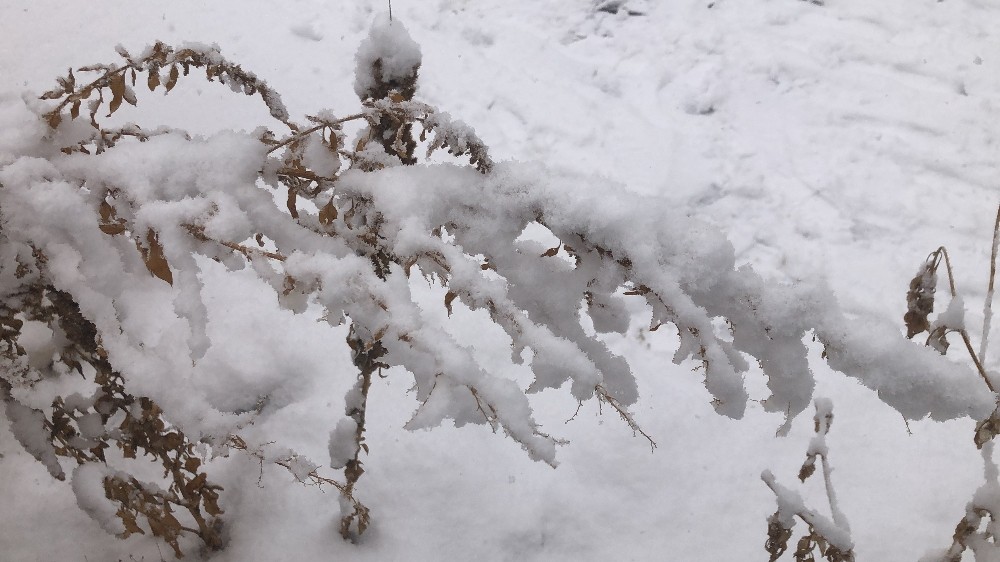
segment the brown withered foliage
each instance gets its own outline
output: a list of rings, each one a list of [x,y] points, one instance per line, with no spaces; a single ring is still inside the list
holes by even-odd
[[[250,95],[259,94],[275,119],[288,124],[288,114],[273,91],[255,75],[221,57],[217,51],[190,47],[176,49],[161,42],[157,42],[138,57],[133,57],[122,45],[115,48],[126,64],[96,64],[78,68],[78,73],[97,73],[98,77],[83,84],[78,83],[72,69],[63,77],[57,78],[57,86],[41,95],[42,100],[59,100],[58,105],[44,115],[49,126],[56,129],[63,120],[67,109],[70,119],[77,119],[85,101],[93,127],[101,131],[96,118],[102,107],[106,107],[109,116],[116,112],[124,102],[134,106],[139,102],[134,88],[141,75],[150,92],[162,88],[168,93],[175,87],[181,76],[188,76],[192,68],[204,69],[207,81],[218,81],[234,90]],[[114,145],[98,145],[98,152]],[[140,135],[130,135],[143,140]]]
[[[928,316],[934,311],[934,297],[936,290],[937,277],[936,272],[943,254],[941,249],[931,254],[918,271],[910,283],[906,297],[907,303],[907,311],[904,317],[904,322],[907,328],[907,337],[911,338],[918,334],[930,330],[930,323]]]
[[[800,538],[796,543],[796,548],[792,554],[795,562],[817,562],[817,555],[829,562],[854,562],[854,554],[850,551],[845,552],[832,545],[820,534],[813,528],[809,526],[809,532]],[[764,548],[770,555],[769,562],[776,562],[788,549],[788,542],[792,536],[792,530],[783,526],[776,516],[778,514],[773,514],[768,519],[768,538]]]
[[[17,340],[24,321],[43,322],[64,335],[66,342],[59,359],[69,369],[90,378],[97,388],[90,397],[55,397],[48,415],[36,410],[56,456],[69,458],[79,464],[107,462],[106,451],[114,446],[125,459],[148,458],[162,467],[167,486],[149,485],[133,477],[108,476],[104,481],[105,496],[119,506],[117,514],[126,529],[121,538],[146,532],[141,525],[140,515],[149,532],[171,546],[177,557],[183,556],[179,540],[186,534],[197,536],[207,548],[216,550],[222,547],[219,493],[223,488],[210,482],[192,442],[164,419],[162,410],[151,399],[133,396],[126,390],[123,375],[112,368],[100,343],[96,327],[81,314],[78,304],[67,293],[37,283],[23,295],[21,309],[2,311],[4,331],[0,335],[7,350],[24,353]],[[174,514],[175,510],[185,511],[194,525],[182,523]],[[5,401],[10,401],[11,384],[0,378]],[[93,429],[95,419],[99,420],[99,432]],[[53,475],[62,480],[65,476],[61,472]]]
[[[780,520],[779,513],[776,512],[768,517],[767,539],[765,543],[765,551],[770,555],[769,562],[775,562],[788,550],[788,542],[792,537],[793,533],[792,529],[785,526]]]
[[[972,540],[976,538],[986,541],[996,539],[989,530],[1000,521],[992,510],[982,506],[973,505],[967,511],[966,516],[962,518],[956,526],[953,536],[953,543],[943,558],[943,562],[961,562],[963,554],[971,545]],[[980,531],[983,522],[986,522],[985,529]]]

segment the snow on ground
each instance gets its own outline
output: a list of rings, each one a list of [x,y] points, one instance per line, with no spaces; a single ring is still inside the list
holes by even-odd
[[[636,16],[599,12],[587,1],[398,0],[392,8],[424,50],[418,97],[473,125],[498,159],[538,160],[604,175],[642,193],[660,195],[727,232],[742,262],[779,281],[823,277],[860,322],[869,317],[902,325],[907,283],[928,253],[943,244],[949,247],[974,328],[980,323],[997,197],[1000,96],[1000,5],[982,0],[828,0],[824,7],[797,0],[729,0],[625,1]],[[374,512],[375,526],[360,545],[344,544],[336,534],[337,496],[290,483],[287,473],[265,467],[258,487],[251,461],[234,455],[218,467],[231,544],[210,560],[764,560],[765,520],[775,501],[758,476],[769,467],[783,484],[792,485],[811,433],[812,421],[804,415],[785,439],[772,436],[783,420],[754,406],[743,421],[715,416],[693,365],[671,365],[674,340],[665,330],[645,334],[638,316],[628,337],[611,343],[630,359],[642,386],[635,418],[660,444],[654,453],[612,414],[587,403],[571,423],[576,404],[561,392],[542,392],[532,402],[545,429],[572,442],[559,451],[559,469],[531,462],[515,444],[478,426],[406,433],[402,428],[414,406],[404,374],[392,373],[373,389],[368,442],[372,449],[358,493]],[[113,60],[115,43],[136,51],[153,40],[217,42],[225,55],[270,81],[296,116],[327,107],[343,115],[354,111],[353,53],[382,2],[326,3],[317,0],[142,3],[102,0],[70,4],[48,0],[8,0],[0,20],[0,90],[41,92],[67,67]],[[821,394],[833,398],[836,421],[828,440],[842,509],[851,521],[859,560],[914,561],[931,548],[944,548],[983,474],[968,421],[905,423],[870,392],[824,366],[816,349],[813,363]],[[257,316],[246,310],[260,288],[210,270],[214,333],[239,334],[227,357],[248,376],[270,377],[287,406],[274,412],[260,430],[322,463],[329,431],[341,414],[344,383],[323,372],[324,353],[341,353],[343,332],[319,330],[309,318]],[[77,508],[68,484],[53,481],[14,441],[0,415],[0,558],[7,560],[156,560],[170,549],[145,538],[114,540]],[[143,125],[169,124],[203,132],[226,128],[250,129],[265,121],[265,109],[214,85],[187,80],[169,98],[141,97]],[[259,360],[246,355],[283,337],[314,353]],[[468,335],[483,357],[507,353],[489,331]],[[747,378],[754,398],[767,395],[759,374]],[[476,320],[460,316],[451,323],[457,334]],[[807,486],[811,500],[822,508],[820,490]]]

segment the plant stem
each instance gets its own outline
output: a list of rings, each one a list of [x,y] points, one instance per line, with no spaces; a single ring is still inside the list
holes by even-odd
[[[941,246],[937,251],[939,255],[943,256],[946,266],[948,277],[950,293],[952,297],[957,296],[957,292],[953,272],[948,253],[945,247]]]
[[[990,266],[990,274],[986,298],[984,305],[984,317],[981,343],[978,357],[980,362],[984,364],[988,346],[988,342],[992,318],[992,304],[994,293],[994,287],[998,249],[1000,246],[1000,206],[998,208],[993,235]]]
[[[286,139],[274,145],[268,150],[268,154],[299,140],[312,133],[322,129],[354,120],[360,119],[365,117],[365,113],[358,113],[330,122],[325,122],[297,132]]]
[[[360,392],[360,399],[353,398],[348,401],[346,414],[356,422],[355,439],[355,449],[353,458],[346,463],[344,470],[346,482],[342,494],[347,498],[353,500],[354,487],[364,472],[360,457],[362,451],[368,453],[368,447],[364,443],[367,403],[373,374],[388,366],[378,360],[388,352],[379,339],[369,339],[358,334],[352,326],[347,338],[348,344],[353,352],[353,362],[359,371],[359,380],[355,388]],[[354,510],[341,518],[340,532],[342,537],[347,540],[364,533],[369,523],[369,515],[366,507],[362,512],[355,501]],[[352,526],[356,526],[357,534],[353,533]],[[349,396],[355,392],[352,388]]]
[[[972,359],[979,373],[984,380],[991,392],[996,393],[996,389],[990,380],[979,358],[974,350],[967,332],[964,328],[957,331],[961,336]]]
[[[991,392],[995,394],[997,392],[988,375],[984,367],[979,355],[975,352],[966,329],[955,330],[960,334],[967,349],[975,365],[977,370]],[[941,256],[943,256],[946,266],[948,276],[949,286],[952,298],[957,297],[957,292],[954,280],[953,272],[947,250],[942,246],[936,252]],[[996,254],[997,235],[995,230],[994,243],[994,259]],[[990,288],[990,300],[992,293],[993,276],[991,271]],[[998,210],[998,228],[1000,228],[1000,210]],[[994,267],[990,269],[995,269],[995,259],[993,260]]]

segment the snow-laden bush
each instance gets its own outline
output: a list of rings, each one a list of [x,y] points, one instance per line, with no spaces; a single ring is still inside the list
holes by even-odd
[[[295,123],[272,87],[207,45],[153,45],[134,56],[119,46],[122,63],[79,68],[38,100],[0,99],[0,395],[18,441],[58,479],[70,474],[80,507],[119,537],[148,531],[169,543],[180,557],[182,536],[194,533],[210,548],[223,548],[224,491],[208,479],[207,464],[234,449],[286,468],[301,482],[333,485],[341,492],[341,533],[347,538],[365,532],[370,513],[353,495],[363,469],[367,399],[373,376],[393,366],[412,375],[417,405],[407,429],[434,427],[444,420],[490,425],[520,444],[531,458],[555,465],[558,440],[533,419],[529,393],[563,387],[578,401],[596,400],[614,409],[635,432],[643,432],[627,408],[638,398],[638,386],[625,359],[610,352],[600,334],[627,330],[627,299],[642,299],[651,310],[652,330],[668,325],[678,333],[675,362],[695,361],[719,414],[740,419],[748,403],[743,377],[753,359],[766,375],[771,394],[762,405],[785,417],[783,429],[810,404],[814,387],[804,337],[821,341],[829,365],[861,382],[909,419],[989,418],[995,399],[976,373],[902,337],[896,326],[851,321],[820,282],[781,286],[736,263],[732,245],[712,227],[680,212],[668,201],[631,195],[612,182],[538,164],[493,161],[472,128],[415,99],[420,50],[398,21],[377,20],[356,56],[359,112],[341,118],[326,110]],[[345,325],[354,370],[329,374],[346,394],[345,418],[329,431],[330,467],[344,470],[343,482],[323,475],[319,465],[279,445],[251,444],[240,433],[263,412],[269,389],[244,380],[222,400],[201,382],[214,375],[202,365],[213,347],[234,343],[209,339],[202,270],[210,259],[233,271],[251,271],[273,289],[273,299],[246,305],[301,311],[318,307],[330,325]],[[226,131],[204,138],[169,128],[103,127],[100,121],[126,104],[137,105],[141,88],[168,92],[194,69],[235,91],[261,98],[282,130]],[[440,286],[449,315],[458,305],[480,312],[510,337],[511,362],[528,364],[535,380],[525,389],[484,363],[416,305],[411,282],[421,278]],[[433,163],[429,155],[441,147],[470,164]],[[544,231],[558,242],[544,246],[523,233]],[[142,468],[138,456],[150,456],[163,473]]]

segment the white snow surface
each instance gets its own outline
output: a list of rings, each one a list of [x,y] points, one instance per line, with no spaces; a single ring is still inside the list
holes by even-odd
[[[404,24],[422,56],[418,97],[474,127],[496,160],[536,161],[602,178],[627,201],[639,195],[721,231],[735,247],[734,264],[749,264],[764,279],[790,283],[789,298],[818,285],[829,286],[847,315],[824,328],[846,340],[865,340],[871,353],[898,342],[909,278],[930,251],[947,245],[955,270],[965,326],[981,326],[1000,173],[1000,5],[978,0],[827,0],[825,7],[798,0],[692,0],[628,3],[615,14],[595,10],[596,2],[505,0],[396,0],[390,30]],[[346,329],[319,322],[314,310],[295,315],[252,306],[264,289],[254,278],[208,263],[202,266],[206,311],[186,310],[189,319],[204,315],[204,334],[134,326],[136,342],[185,337],[192,349],[216,341],[184,384],[217,408],[250,411],[266,388],[268,415],[244,433],[260,447],[273,439],[305,456],[293,474],[238,454],[209,463],[210,478],[222,485],[229,546],[205,560],[765,560],[766,517],[775,511],[775,498],[758,476],[769,469],[779,482],[792,482],[814,435],[808,414],[793,421],[786,437],[774,437],[786,419],[757,402],[771,394],[758,368],[744,375],[750,401],[741,421],[719,416],[693,362],[671,363],[678,337],[667,328],[652,333],[634,300],[614,301],[594,325],[612,351],[628,358],[639,384],[634,417],[659,445],[654,452],[610,411],[588,401],[580,410],[567,389],[543,390],[530,398],[541,429],[571,443],[558,449],[559,468],[533,462],[511,441],[475,425],[414,430],[412,380],[393,371],[373,384],[368,414],[368,454],[357,494],[373,511],[373,526],[358,545],[339,539],[337,496],[295,482],[331,455],[344,459],[343,392],[355,382],[343,342]],[[385,27],[382,2],[199,2],[143,3],[97,0],[76,6],[50,0],[10,0],[0,21],[0,166],[10,146],[28,152],[46,128],[20,112],[22,92],[41,93],[70,66],[114,61],[116,43],[136,53],[155,40],[218,44],[223,54],[269,82],[295,117],[333,107],[340,116],[356,111],[354,54],[375,20]],[[837,422],[826,439],[840,508],[849,521],[858,560],[908,561],[948,547],[956,525],[983,479],[983,462],[972,441],[973,420],[905,421],[870,389],[828,367],[807,339],[816,393],[833,399]],[[154,560],[170,549],[147,535],[121,541],[107,534],[77,504],[113,525],[86,475],[61,483],[47,475],[55,460],[39,445],[40,464],[14,440],[6,414],[0,417],[0,558],[14,560]],[[268,119],[260,102],[197,79],[184,79],[169,96],[139,92],[139,109],[122,108],[115,119],[185,128],[209,136],[194,149],[169,135],[155,140],[204,160],[198,169],[172,169],[167,162],[145,162],[138,172],[125,144],[105,155],[106,170],[126,181],[153,172],[172,179],[146,195],[181,200],[213,182],[211,161],[246,140],[226,130],[251,130]],[[439,293],[414,286],[414,295],[482,365],[509,365],[509,338],[462,306],[447,320]],[[137,289],[129,302],[137,319],[172,313],[169,295]],[[140,382],[152,393],[177,357],[131,358],[150,372]],[[864,375],[905,393],[899,374],[924,363],[913,362]],[[68,220],[83,220],[68,187],[50,202]],[[967,381],[970,368],[960,341],[951,341],[955,372],[941,375]],[[826,506],[820,477],[799,489],[809,507]],[[221,215],[213,225],[219,236],[245,230],[238,217]],[[870,365],[874,359],[833,352],[834,367]],[[109,285],[95,288],[94,301],[117,280],[110,269],[83,273]],[[217,413],[200,402],[165,405],[189,415]],[[47,167],[35,160],[6,173],[45,176]],[[589,206],[591,213],[628,217],[628,208]],[[527,373],[513,365],[506,375],[527,387]],[[253,173],[252,158],[225,165]],[[990,353],[985,368],[996,371],[1000,353]],[[413,47],[400,38],[402,56],[413,58]],[[573,184],[567,181],[560,196],[573,200]],[[23,217],[23,228],[52,228]],[[912,404],[915,418],[931,408]],[[172,219],[150,213],[149,224]]]

